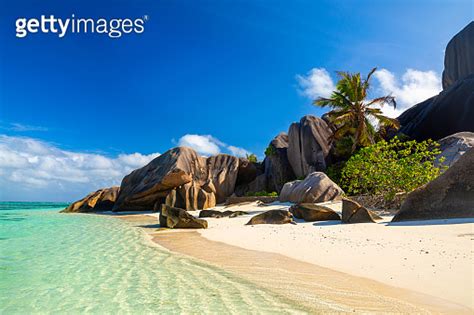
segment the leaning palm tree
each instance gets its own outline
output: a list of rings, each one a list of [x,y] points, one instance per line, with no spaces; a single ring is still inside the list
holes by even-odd
[[[338,72],[339,80],[330,98],[319,98],[314,101],[313,104],[320,107],[329,107],[333,109],[326,115],[335,128],[334,137],[335,140],[342,140],[351,144],[350,153],[352,154],[359,147],[369,146],[375,142],[379,136],[376,125],[380,131],[389,128],[399,129],[399,122],[395,119],[384,116],[380,108],[386,104],[391,105],[396,108],[395,98],[389,95],[369,100],[367,98],[368,90],[370,86],[370,78],[376,70],[374,67],[364,80],[359,73],[352,74],[347,72]]]

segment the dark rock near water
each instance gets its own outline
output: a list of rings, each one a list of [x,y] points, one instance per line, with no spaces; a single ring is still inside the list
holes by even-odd
[[[289,162],[296,177],[303,177],[314,171],[324,171],[329,163],[330,153],[332,146],[332,137],[333,133],[331,129],[323,119],[308,115],[303,117],[299,123],[294,123],[290,126],[288,134],[288,146],[287,153]]]
[[[339,197],[345,192],[325,174],[321,172],[313,172],[307,176],[304,180],[298,180],[286,183],[283,188],[278,199],[282,202],[305,203],[318,203],[337,199]]]
[[[88,212],[111,211],[117,198],[119,187],[115,186],[108,188],[100,189],[88,195],[84,198],[71,204],[65,209],[60,212],[67,213],[74,213],[78,212],[83,213]]]
[[[161,227],[174,228],[197,228],[195,229],[203,228],[207,228],[208,224],[206,220],[196,218],[183,209],[172,207],[166,205],[162,205],[162,207],[159,219],[160,225]]]
[[[471,22],[462,30],[451,39],[446,48],[445,55],[443,76],[442,81],[443,85],[443,89],[447,89],[457,81],[464,78],[469,75],[474,73],[474,22]]]
[[[341,220],[341,218],[338,213],[331,209],[327,207],[315,204],[298,204],[290,207],[289,211],[292,213],[295,218],[302,219],[309,222],[318,221]]]
[[[408,194],[400,210],[393,219],[392,222],[415,220],[446,219],[451,218],[474,218],[474,149],[471,149],[461,156],[458,161],[436,179]]]
[[[248,223],[246,225],[269,224],[279,224],[294,223],[292,214],[289,211],[285,210],[270,210],[252,217]]]
[[[358,203],[352,200],[344,198],[342,208],[342,223],[375,223],[375,220],[381,219],[379,216],[362,206]]]

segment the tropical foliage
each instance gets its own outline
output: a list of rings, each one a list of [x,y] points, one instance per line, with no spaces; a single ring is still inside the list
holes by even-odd
[[[265,196],[274,197],[278,197],[278,193],[276,192],[259,191],[257,192],[250,192],[245,195],[248,196]]]
[[[402,141],[396,137],[388,142],[383,140],[373,145],[361,149],[348,160],[341,172],[341,185],[346,192],[353,195],[358,194],[369,194],[381,196],[388,201],[392,200],[399,193],[407,193],[420,186],[427,183],[437,177],[444,168],[437,167],[434,162],[440,153],[439,146],[437,142],[430,140],[421,142],[411,141]],[[440,158],[439,163],[444,162]]]
[[[254,154],[246,154],[246,158],[249,162],[256,163],[257,163],[257,156]]]
[[[380,139],[380,134],[377,130],[386,130],[386,128],[399,128],[399,124],[397,120],[383,115],[381,107],[387,104],[396,107],[395,99],[391,95],[379,97],[372,99],[368,99],[368,93],[370,86],[370,80],[376,69],[374,67],[365,79],[361,78],[361,73],[352,74],[347,72],[338,72],[339,80],[336,86],[336,89],[329,98],[319,98],[314,101],[314,105],[322,107],[329,107],[333,109],[327,113],[327,117],[335,129],[334,137],[336,141],[336,154],[339,150],[340,155],[349,155],[355,152],[357,148],[371,145]]]

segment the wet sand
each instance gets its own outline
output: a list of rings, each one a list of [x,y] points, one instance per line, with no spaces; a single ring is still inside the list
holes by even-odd
[[[206,239],[196,231],[190,230],[178,230],[160,229],[155,216],[135,214],[115,216],[142,229],[151,241],[173,252],[191,257],[223,269],[258,285],[298,304],[303,306],[313,312],[322,313],[334,312],[405,313],[434,313],[473,314],[471,309],[439,298],[409,290],[391,286],[372,280],[336,271],[309,263],[290,258],[280,254],[251,250]],[[341,253],[341,259],[344,259],[344,253]]]

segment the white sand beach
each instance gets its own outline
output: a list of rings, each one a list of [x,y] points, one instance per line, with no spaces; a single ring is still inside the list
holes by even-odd
[[[380,223],[344,224],[335,221],[319,222],[305,222],[297,219],[298,224],[245,226],[249,218],[256,214],[266,210],[287,208],[289,204],[273,204],[261,207],[254,203],[226,208],[226,210],[236,210],[247,211],[251,214],[235,218],[206,218],[210,228],[197,231],[207,239],[252,250],[281,254],[291,258],[349,274],[374,280],[393,286],[423,293],[437,297],[469,307],[474,309],[474,249],[473,245],[474,235],[474,219],[460,219],[406,222],[390,224],[391,217],[386,215]],[[338,212],[341,207],[340,202],[329,206]],[[220,205],[216,210],[224,210]]]

